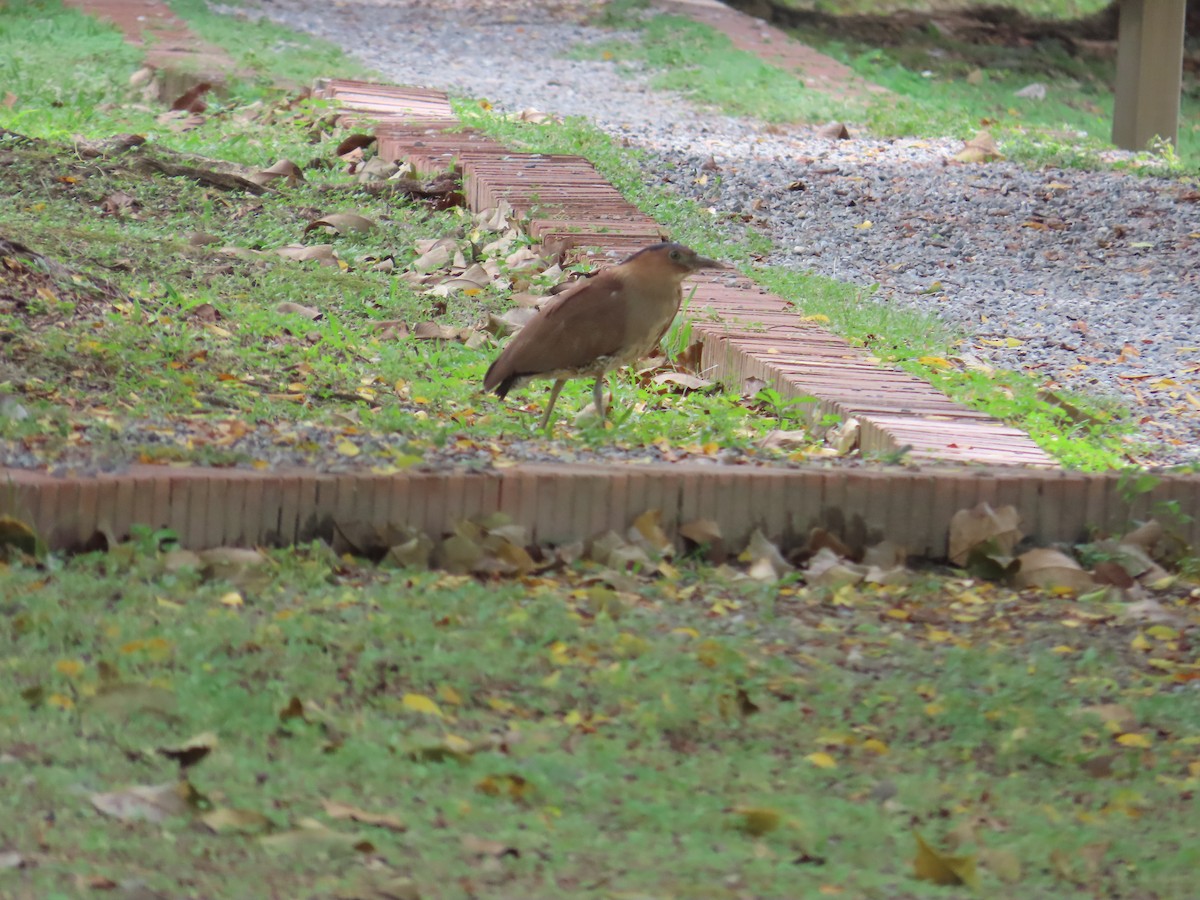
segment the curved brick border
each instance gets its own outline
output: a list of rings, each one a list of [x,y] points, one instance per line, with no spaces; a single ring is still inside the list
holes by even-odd
[[[760,378],[788,398],[811,397],[814,421],[830,413],[860,420],[862,450],[880,452],[908,446],[912,460],[1054,467],[1055,462],[1024,433],[955,403],[931,385],[900,370],[876,366],[863,351],[827,331],[807,323],[785,299],[764,290],[740,274],[699,274],[688,280],[693,333],[704,340],[704,373],[737,389],[750,377]],[[582,157],[518,153],[475,131],[459,129],[444,92],[333,79],[318,85],[320,94],[342,104],[348,118],[377,117],[378,152],[384,159],[406,161],[427,176],[451,169],[460,172],[468,205],[477,211],[507,203],[527,224],[531,235],[542,242],[543,252],[572,258],[623,255],[666,236],[659,225],[629,202]]]
[[[331,540],[337,527],[416,528],[437,537],[464,520],[501,511],[529,529],[536,542],[561,543],[626,529],[635,517],[649,509],[661,510],[666,531],[701,517],[716,521],[730,547],[739,547],[756,527],[786,547],[802,542],[812,527],[826,527],[855,547],[886,538],[923,557],[943,558],[951,516],[980,502],[1018,507],[1024,531],[1040,542],[1081,540],[1091,528],[1113,534],[1148,515],[1156,502],[1173,501],[1191,520],[1182,538],[1200,545],[1200,477],[1171,476],[1131,502],[1122,492],[1118,476],[1015,469],[829,469],[737,468],[685,463],[639,466],[538,465],[483,472],[327,475],[307,471],[263,472],[139,466],[120,474],[61,478],[38,472],[0,469],[0,513],[30,522],[53,550],[92,545],[98,533],[114,541],[127,539],[134,525],[173,529],[187,547],[290,544],[317,538]],[[725,318],[707,329],[706,362],[736,377],[775,378],[787,392],[825,393],[821,408],[864,417],[864,446],[879,449],[902,442],[920,444],[914,456],[963,449],[959,459],[1042,463],[1027,437],[954,405],[923,382],[873,367],[840,339],[799,322],[787,304],[738,276],[696,281],[697,297]],[[325,89],[373,116],[386,117],[379,130],[381,153],[404,149],[428,167],[460,166],[476,206],[530,198],[530,174],[549,164],[568,174],[569,188],[548,202],[538,183],[536,208],[525,209],[544,244],[567,254],[599,245],[618,251],[644,244],[658,226],[589,174],[586,160],[513,154],[478,134],[444,132],[455,121],[443,93],[333,81]],[[137,43],[149,32],[167,54],[188,52],[196,40],[156,0],[67,0],[116,20]],[[780,350],[784,342],[807,341],[805,354],[790,358]],[[585,213],[571,212],[569,203],[577,196],[585,197]]]
[[[1128,501],[1116,475],[1012,470],[886,468],[877,470],[750,468],[685,463],[611,466],[573,464],[529,465],[493,471],[416,472],[393,475],[325,475],[304,471],[270,472],[136,466],[127,473],[64,479],[25,470],[0,470],[0,512],[31,523],[51,548],[68,550],[90,545],[98,533],[118,541],[128,538],[132,524],[175,530],[185,547],[284,545],[333,537],[335,525],[347,529],[412,527],[438,538],[462,521],[501,511],[529,530],[535,542],[558,544],[593,538],[613,529],[622,535],[636,517],[647,510],[661,510],[664,530],[674,536],[677,526],[702,518],[716,521],[728,546],[739,551],[755,528],[787,548],[803,542],[812,528],[821,525],[857,548],[886,538],[920,557],[944,558],[949,522],[955,512],[986,501],[994,506],[1012,504],[1020,511],[1022,530],[1040,542],[1078,542],[1093,530],[1120,534],[1161,501],[1173,501],[1194,518],[1182,536],[1194,546],[1200,544],[1200,477],[1165,477],[1152,491]]]

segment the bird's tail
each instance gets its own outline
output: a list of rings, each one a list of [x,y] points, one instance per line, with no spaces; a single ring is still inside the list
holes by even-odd
[[[498,366],[503,360],[503,354],[488,369],[484,377],[484,388],[488,391],[492,391],[502,399],[506,397],[507,393],[513,388],[517,381],[519,376],[514,373],[505,371],[508,366],[502,367]]]

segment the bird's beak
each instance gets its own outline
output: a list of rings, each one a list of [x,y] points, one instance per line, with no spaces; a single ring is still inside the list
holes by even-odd
[[[721,261],[709,258],[697,256],[693,266],[694,269],[702,269],[706,268],[717,269],[725,269],[729,268],[728,264]]]

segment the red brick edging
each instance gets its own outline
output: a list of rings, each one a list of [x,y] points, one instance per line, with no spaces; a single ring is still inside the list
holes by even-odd
[[[679,525],[705,518],[717,522],[728,547],[739,551],[755,528],[787,548],[803,542],[812,527],[822,526],[857,548],[887,538],[921,557],[944,558],[949,522],[956,511],[984,502],[1017,507],[1023,531],[1042,543],[1087,539],[1090,530],[1117,535],[1148,516],[1161,501],[1174,501],[1194,519],[1179,532],[1184,541],[1200,546],[1200,476],[1165,476],[1151,492],[1126,498],[1117,475],[1016,470],[886,468],[882,469],[737,467],[682,463],[604,466],[579,464],[525,465],[500,470],[327,475],[305,471],[277,472],[136,466],[127,473],[62,479],[43,473],[0,468],[0,512],[31,523],[52,549],[73,549],[88,545],[98,532],[118,541],[127,539],[134,524],[175,530],[185,547],[281,545],[332,538],[335,526],[345,529],[413,527],[436,538],[451,532],[457,523],[501,511],[530,530],[535,542],[558,544],[594,538],[612,529],[623,535],[635,517],[648,510],[661,510],[663,528],[672,536]]]

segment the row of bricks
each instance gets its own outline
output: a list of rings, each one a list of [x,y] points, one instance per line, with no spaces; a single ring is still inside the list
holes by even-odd
[[[887,538],[922,556],[943,557],[951,515],[981,502],[1018,507],[1024,531],[1042,541],[1079,541],[1090,532],[1119,533],[1170,500],[1191,523],[1174,522],[1183,540],[1200,545],[1200,477],[1164,476],[1152,491],[1130,498],[1116,475],[967,469],[794,469],[677,463],[631,466],[531,465],[486,472],[419,472],[390,475],[331,475],[137,467],[128,474],[63,479],[23,470],[0,470],[0,512],[31,523],[52,548],[70,549],[85,545],[98,531],[117,541],[126,538],[134,524],[174,530],[186,546],[279,545],[331,537],[334,526],[413,527],[435,536],[446,533],[463,520],[501,511],[529,529],[537,542],[562,543],[595,537],[609,530],[624,531],[636,516],[650,509],[660,509],[667,532],[696,519],[716,520],[730,546],[740,547],[755,528],[790,547],[820,524],[856,545]]]

